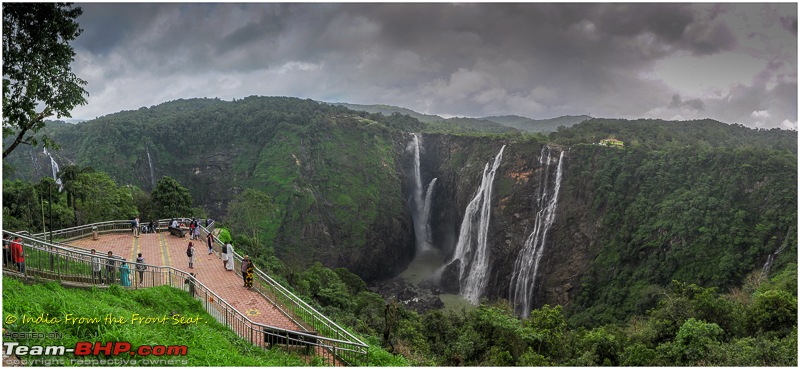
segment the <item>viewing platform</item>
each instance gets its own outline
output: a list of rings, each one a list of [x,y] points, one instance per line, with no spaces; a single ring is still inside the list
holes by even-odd
[[[208,228],[201,227],[201,236],[197,240],[173,235],[166,228],[167,220],[160,220],[157,233],[142,233],[135,237],[128,221],[110,221],[54,231],[52,235],[5,232],[3,234],[21,237],[25,258],[25,270],[23,274],[12,268],[4,268],[4,274],[17,277],[59,281],[63,284],[78,286],[97,286],[104,289],[110,283],[121,285],[125,288],[135,289],[166,285],[192,293],[194,298],[199,300],[206,311],[222,324],[234,331],[238,336],[266,349],[277,347],[295,351],[311,360],[315,358],[328,365],[368,365],[368,346],[304,302],[255,266],[253,287],[245,288],[241,271],[242,255],[234,253],[233,270],[227,271],[220,257],[222,245],[216,238],[210,254],[206,237],[213,229],[213,222]],[[123,284],[119,277],[122,258],[130,270],[129,285]],[[194,267],[189,269],[189,258],[186,253],[190,241],[194,247]],[[145,269],[139,272],[135,262],[140,252],[144,260]],[[99,265],[101,270],[99,279],[92,269]],[[114,265],[112,274],[107,273],[107,265]],[[47,241],[47,236],[52,237],[53,243]],[[189,273],[196,273],[193,279]]]

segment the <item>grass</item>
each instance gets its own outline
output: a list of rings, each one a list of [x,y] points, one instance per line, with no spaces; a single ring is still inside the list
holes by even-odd
[[[126,290],[115,285],[107,289],[67,289],[54,282],[28,285],[16,279],[5,277],[3,281],[3,332],[59,332],[62,338],[19,339],[20,345],[63,345],[69,348],[82,341],[94,342],[127,341],[135,348],[144,345],[187,346],[187,356],[162,356],[157,359],[173,359],[174,365],[188,366],[309,366],[303,358],[280,350],[265,350],[239,338],[235,333],[219,323],[204,311],[199,301],[191,299],[188,293],[164,286],[138,290]],[[162,322],[152,322],[148,324],[132,324],[130,318],[136,314],[142,317],[159,317],[170,316],[173,311],[184,317],[196,318],[196,322],[181,324],[169,318]],[[148,357],[122,355],[108,357],[102,355],[81,357],[85,359],[138,359],[137,365],[148,364],[142,360]],[[95,321],[78,323],[65,320],[69,313],[70,318],[88,318]],[[125,317],[125,323],[107,321],[107,317]],[[24,321],[41,316],[49,322]],[[73,354],[67,354],[66,358],[74,358]],[[161,362],[152,365],[165,365]]]

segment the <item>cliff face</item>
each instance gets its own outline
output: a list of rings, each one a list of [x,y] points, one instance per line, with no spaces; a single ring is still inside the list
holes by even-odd
[[[490,267],[488,280],[483,296],[492,299],[502,298],[509,299],[514,268],[526,240],[535,229],[540,198],[548,181],[551,187],[555,178],[556,164],[546,165],[542,163],[543,144],[534,142],[522,143],[489,139],[444,135],[423,135],[423,178],[438,178],[436,191],[434,197],[431,225],[433,232],[433,243],[449,260],[456,246],[465,210],[481,182],[481,175],[487,162],[491,162],[502,146],[507,144],[495,178],[487,240]],[[568,305],[590,260],[588,250],[595,238],[597,216],[588,210],[593,197],[591,193],[577,191],[567,193],[562,186],[555,214],[555,221],[546,236],[545,246],[537,272],[534,300],[540,305],[544,303]],[[441,286],[448,292],[458,293],[457,273],[459,261],[444,270]],[[571,181],[569,151],[564,154],[563,183]],[[551,147],[551,162],[557,159],[562,147]]]
[[[514,288],[523,275],[536,275],[529,299],[534,306],[561,304],[590,320],[600,316],[615,317],[614,309],[641,312],[652,306],[652,295],[673,278],[706,286],[728,287],[740,282],[746,274],[761,267],[780,248],[775,264],[791,262],[796,252],[796,153],[772,149],[678,146],[674,144],[644,148],[617,149],[584,144],[561,146],[516,138],[476,137],[420,133],[419,181],[426,187],[436,177],[430,212],[431,246],[439,250],[446,263],[439,288],[449,293],[463,292],[459,268],[474,269],[473,251],[452,262],[466,210],[481,185],[484,169],[506,145],[493,182],[486,238],[487,271],[481,297],[513,299],[522,291]],[[398,117],[375,117],[308,101],[280,98],[250,98],[230,103],[215,100],[181,101],[134,112],[126,112],[75,125],[55,124],[49,133],[63,148],[51,154],[60,164],[75,163],[109,173],[119,183],[132,183],[146,190],[163,175],[171,176],[191,191],[195,203],[223,222],[228,203],[247,187],[266,193],[279,208],[275,215],[268,215],[262,236],[284,262],[299,269],[318,260],[329,267],[346,267],[370,282],[398,276],[415,257],[414,196],[414,156],[408,146],[419,127]],[[35,180],[50,175],[49,158],[40,151],[16,150],[8,159],[18,178]],[[552,214],[543,211],[543,197],[550,199],[559,167],[561,172],[560,190]],[[542,253],[523,251],[532,233],[543,239]],[[535,257],[528,273],[518,273],[520,260]],[[546,236],[540,229],[548,222]]]
[[[433,245],[445,255],[446,264],[453,257],[467,206],[476,193],[486,164],[491,162],[502,146],[506,146],[494,180],[486,247],[490,264],[482,297],[518,300],[519,266],[521,260],[534,256],[525,245],[532,233],[545,241],[536,266],[534,287],[529,289],[533,308],[548,304],[569,307],[586,322],[609,322],[631,312],[642,313],[653,306],[653,296],[672,279],[722,288],[738,285],[747,273],[761,269],[769,256],[785,244],[796,249],[796,154],[765,149],[714,148],[620,149],[581,144],[568,149],[550,144],[549,165],[543,163],[543,143],[432,134],[423,136],[422,169],[423,183],[438,177],[431,218]],[[564,150],[561,186],[551,225],[544,236],[542,195],[552,190],[557,165],[554,157]],[[440,287],[449,293],[463,293],[463,274],[459,284],[459,268],[471,268],[469,255],[463,260],[455,260],[443,269]],[[784,263],[791,261],[792,252],[784,255]]]

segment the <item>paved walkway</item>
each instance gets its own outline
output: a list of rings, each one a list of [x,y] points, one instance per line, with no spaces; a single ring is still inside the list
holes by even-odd
[[[216,252],[209,255],[206,241],[204,237],[199,240],[190,240],[188,236],[181,238],[172,235],[167,232],[142,234],[136,239],[132,233],[110,233],[100,235],[98,240],[94,240],[90,237],[69,242],[74,246],[86,249],[95,249],[97,253],[105,256],[109,250],[116,256],[120,256],[130,262],[135,262],[137,255],[141,252],[146,264],[154,265],[171,266],[182,271],[196,273],[196,277],[199,281],[240,312],[246,315],[255,322],[290,330],[303,331],[298,325],[293,322],[256,291],[245,289],[240,271],[226,271],[220,258]],[[189,241],[195,246],[195,260],[193,269],[189,269],[186,251]]]

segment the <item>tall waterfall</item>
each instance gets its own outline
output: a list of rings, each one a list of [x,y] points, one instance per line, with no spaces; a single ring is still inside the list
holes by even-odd
[[[57,175],[59,171],[59,167],[57,163],[50,153],[45,149],[47,148],[43,148],[43,152],[50,158],[52,173],[53,178],[55,181],[55,183],[59,185],[59,190],[60,192],[63,188],[63,184],[61,180]]]
[[[146,151],[148,159],[149,166],[151,178],[151,188],[153,189],[155,188],[154,171],[151,158],[149,151],[149,149],[146,144]]]
[[[430,216],[430,211],[433,191],[437,178],[432,179],[427,187],[427,191],[423,188],[421,175],[420,162],[420,141],[418,135],[413,133],[413,140],[409,144],[409,148],[413,151],[414,157],[414,173],[413,208],[412,217],[414,225],[417,252],[419,253],[427,251],[431,249],[431,234],[429,222]]]
[[[540,192],[536,203],[537,211],[533,230],[525,242],[517,257],[511,279],[509,295],[515,309],[516,314],[525,318],[529,316],[533,301],[534,288],[539,265],[544,249],[547,238],[547,234],[554,221],[562,175],[562,170],[564,151],[560,153],[557,163],[556,177],[551,186],[549,170],[551,163],[551,148],[544,146],[540,155],[540,163],[542,167],[540,186]]]
[[[489,272],[489,256],[487,244],[487,238],[491,207],[491,198],[494,178],[501,161],[505,144],[494,159],[491,170],[488,161],[485,166],[480,186],[476,194],[467,206],[460,230],[457,244],[453,257],[446,265],[457,259],[460,260],[460,271],[459,276],[461,295],[467,300],[473,303],[477,303],[486,285]]]

